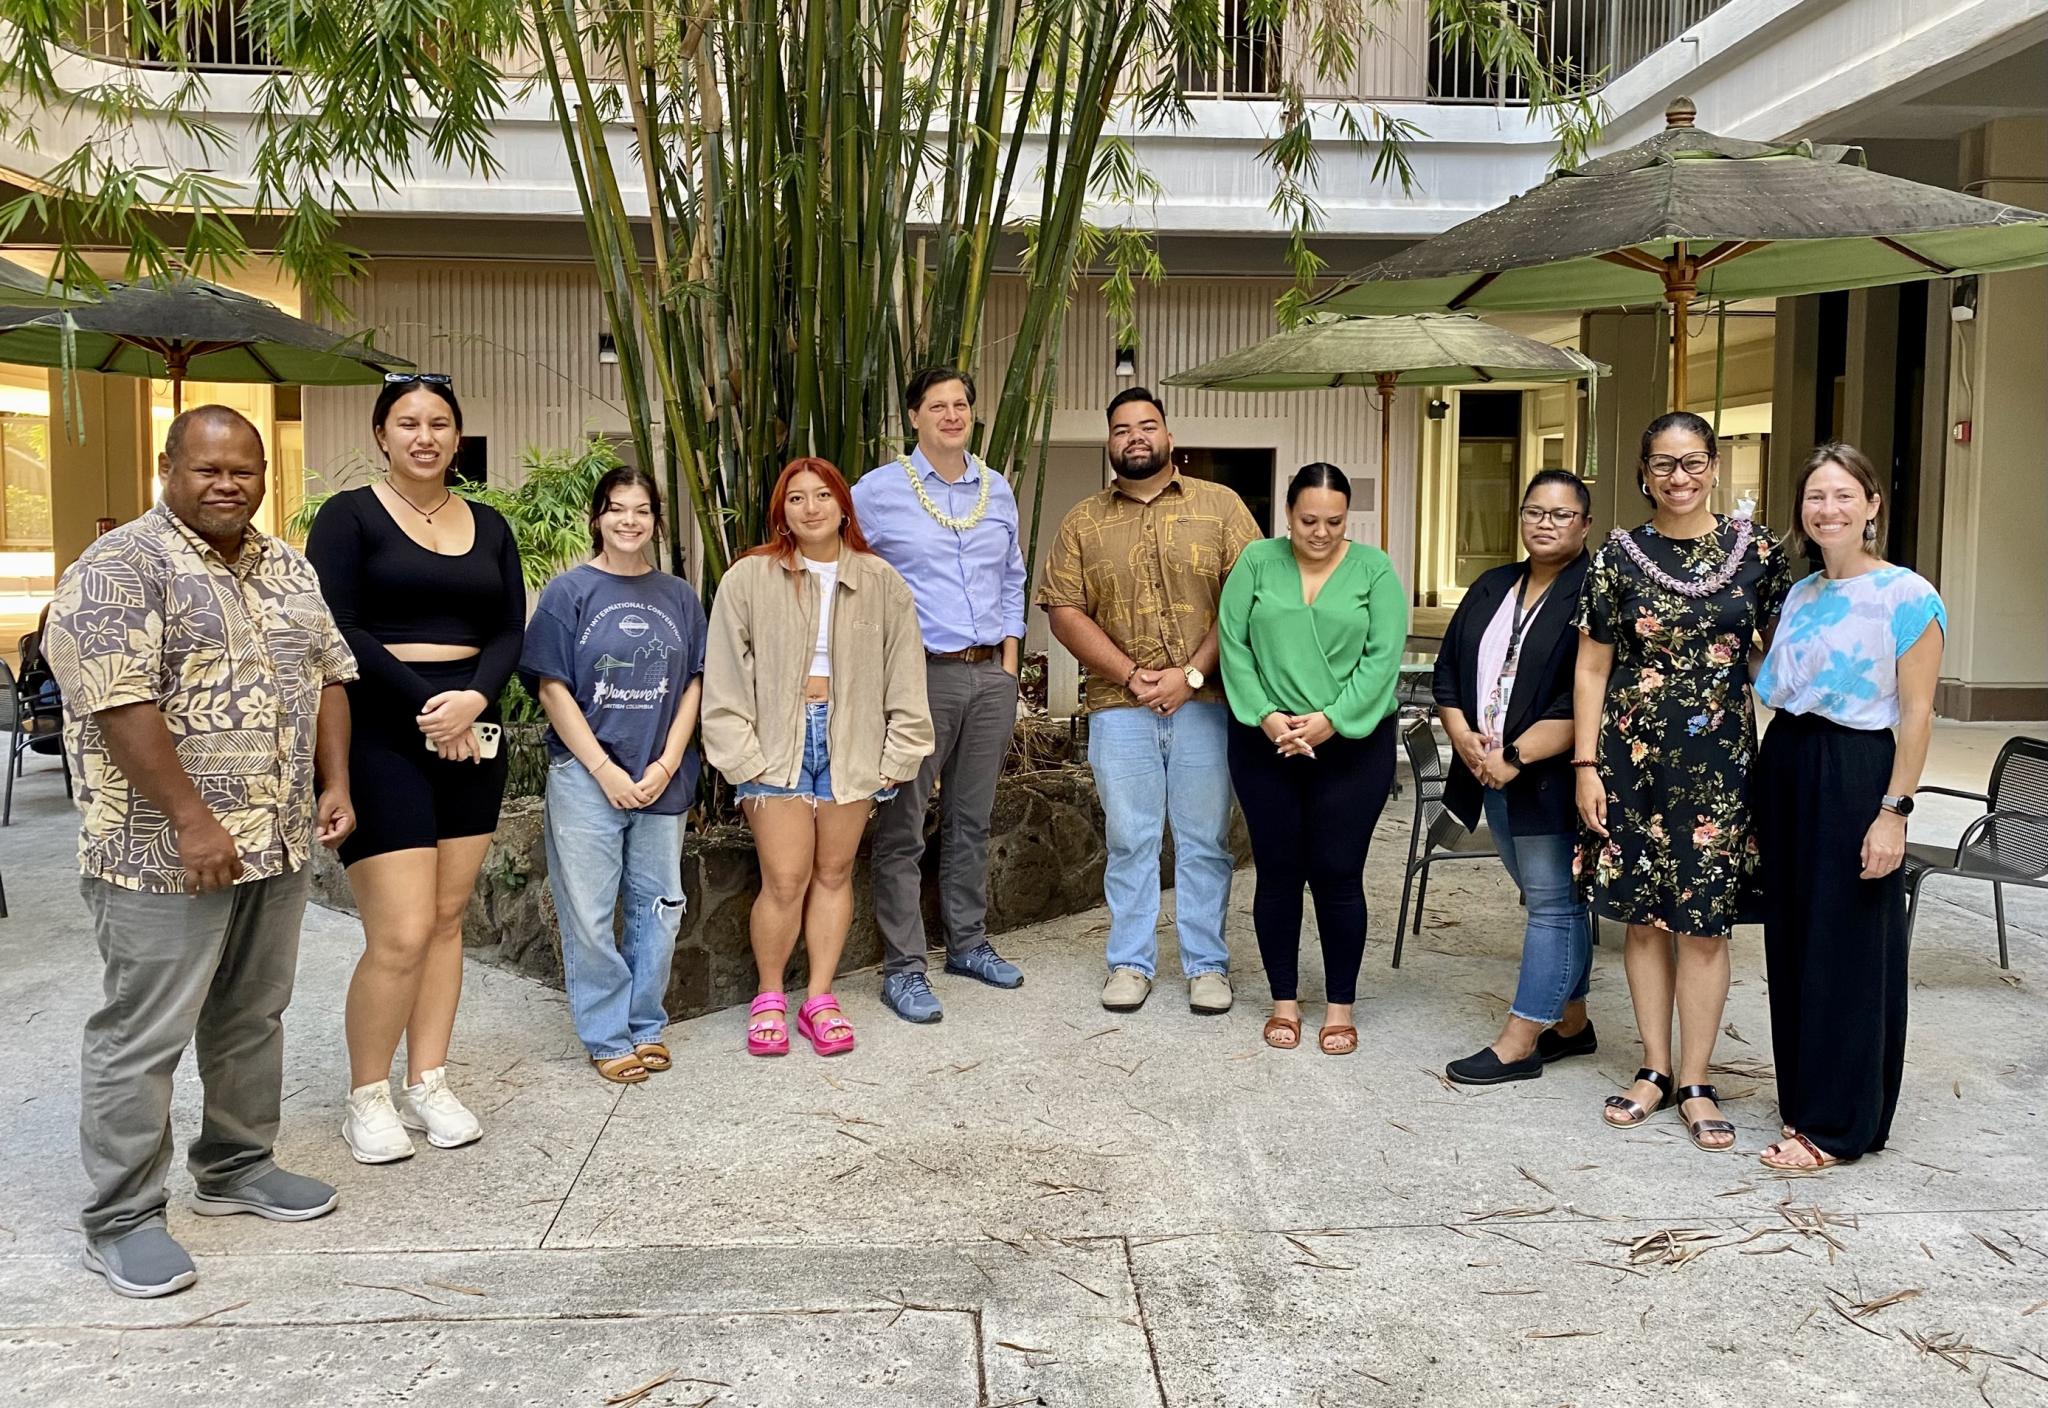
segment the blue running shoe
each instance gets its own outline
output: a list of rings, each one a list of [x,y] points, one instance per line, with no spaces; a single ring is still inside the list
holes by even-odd
[[[939,1022],[943,1016],[943,1010],[924,972],[901,972],[885,976],[881,989],[881,1000],[901,1018],[914,1023],[927,1024]]]
[[[985,943],[958,956],[949,955],[944,970],[949,974],[968,976],[997,988],[1012,989],[1022,985],[1025,977],[1017,966],[1000,957],[990,944]]]

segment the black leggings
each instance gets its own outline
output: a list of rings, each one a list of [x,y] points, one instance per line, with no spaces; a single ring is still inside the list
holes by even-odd
[[[1327,1001],[1343,1006],[1353,1002],[1368,928],[1362,874],[1372,836],[1394,778],[1396,719],[1391,716],[1365,739],[1336,736],[1317,746],[1315,758],[1281,757],[1261,730],[1231,722],[1227,751],[1231,778],[1248,827],[1257,875],[1252,914],[1274,1001],[1296,1001],[1304,884],[1312,891],[1324,960]]]

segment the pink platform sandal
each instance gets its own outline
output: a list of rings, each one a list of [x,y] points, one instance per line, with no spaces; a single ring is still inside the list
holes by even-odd
[[[799,1009],[797,1027],[799,1034],[809,1039],[818,1055],[825,1058],[852,1050],[856,1042],[852,1025],[840,1012],[835,994],[827,992],[810,998]]]
[[[759,1056],[776,1056],[789,1054],[790,1040],[786,1019],[787,1005],[785,995],[777,991],[760,993],[751,1003],[746,1045],[749,1054]]]

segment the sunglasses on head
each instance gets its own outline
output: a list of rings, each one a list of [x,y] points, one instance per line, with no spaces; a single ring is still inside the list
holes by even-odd
[[[446,374],[411,372],[391,372],[385,374],[384,380],[387,385],[422,383],[443,386],[452,385],[452,376]]]

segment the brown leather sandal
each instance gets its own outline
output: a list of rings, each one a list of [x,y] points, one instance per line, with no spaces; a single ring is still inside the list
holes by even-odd
[[[1266,1020],[1263,1031],[1263,1038],[1268,1045],[1280,1050],[1291,1050],[1300,1046],[1300,1020],[1273,1015]]]
[[[632,1084],[644,1082],[648,1077],[648,1070],[638,1055],[633,1053],[626,1053],[615,1057],[602,1059],[592,1058],[593,1067],[607,1081],[620,1084]]]
[[[660,1072],[670,1070],[672,1063],[671,1053],[663,1042],[646,1042],[637,1044],[633,1054],[639,1058],[642,1065],[650,1072]]]
[[[1843,1161],[1823,1151],[1805,1135],[1792,1131],[1781,1142],[1759,1155],[1760,1162],[1773,1170],[1787,1172],[1815,1172],[1837,1166]],[[1773,1152],[1791,1144],[1799,1145],[1811,1156],[1812,1162],[1794,1162],[1782,1157],[1773,1158]]]
[[[1319,1048],[1324,1055],[1343,1056],[1355,1053],[1358,1043],[1357,1031],[1354,1025],[1325,1026],[1319,1030]]]

